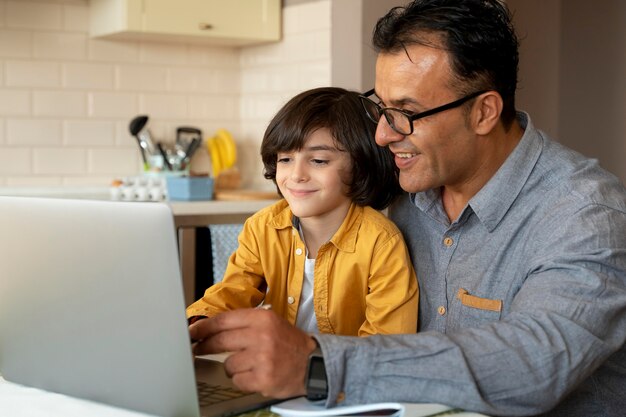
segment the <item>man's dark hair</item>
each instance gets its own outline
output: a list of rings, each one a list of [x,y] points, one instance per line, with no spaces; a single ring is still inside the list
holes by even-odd
[[[381,148],[375,143],[374,136],[376,126],[367,117],[358,98],[358,93],[335,87],[325,87],[305,91],[292,98],[281,108],[268,125],[261,146],[261,154],[264,165],[264,177],[276,181],[277,154],[281,152],[287,152],[302,149],[309,135],[321,128],[327,128],[334,140],[335,146],[340,150],[348,153],[352,164],[351,177],[348,186],[349,190],[348,195],[352,201],[361,206],[370,206],[379,210],[388,206],[401,191],[398,180],[398,171],[392,154],[387,147]]]
[[[482,90],[495,90],[502,96],[504,103],[501,118],[507,128],[515,118],[515,93],[517,85],[518,61],[518,40],[511,21],[511,15],[505,4],[498,0],[415,0],[405,6],[393,8],[377,22],[373,35],[373,45],[380,52],[389,52],[393,53],[404,50],[412,44],[421,44],[445,49],[450,55],[452,68],[455,74],[455,88],[463,95]]]

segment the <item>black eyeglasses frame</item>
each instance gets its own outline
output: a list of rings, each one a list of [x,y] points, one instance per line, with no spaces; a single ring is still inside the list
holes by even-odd
[[[367,116],[372,121],[378,125],[379,120],[375,120],[373,116],[369,112],[366,106],[366,102],[369,102],[378,108],[380,113],[385,116],[386,121],[393,130],[399,134],[407,136],[412,134],[414,130],[413,121],[447,110],[455,108],[476,97],[489,91],[490,90],[483,90],[472,93],[454,101],[419,113],[414,113],[404,110],[391,107],[383,107],[369,98],[369,97],[375,93],[375,89],[372,89],[358,96]],[[406,133],[397,130],[395,125],[390,118],[387,113],[389,110],[397,112],[405,116],[408,120],[410,128],[410,132]]]

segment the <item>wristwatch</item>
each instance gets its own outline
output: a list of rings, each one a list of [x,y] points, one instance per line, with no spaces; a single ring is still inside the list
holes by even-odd
[[[310,401],[314,401],[325,400],[328,395],[328,387],[326,371],[322,351],[316,340],[317,347],[309,356],[308,361],[307,372],[305,377],[306,389],[306,398]]]

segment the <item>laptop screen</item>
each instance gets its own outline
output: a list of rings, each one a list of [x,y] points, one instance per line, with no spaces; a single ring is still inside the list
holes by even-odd
[[[73,396],[158,415],[199,415],[192,357],[186,323],[175,232],[172,213],[166,204],[4,197],[0,197],[0,333],[0,372],[7,380]]]

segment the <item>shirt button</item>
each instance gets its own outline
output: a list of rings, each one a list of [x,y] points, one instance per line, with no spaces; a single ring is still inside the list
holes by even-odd
[[[447,247],[449,247],[454,243],[453,239],[449,237],[445,237],[443,241],[444,245]]]
[[[441,316],[445,315],[446,311],[446,308],[443,306],[439,306],[437,310],[438,312]]]
[[[290,296],[287,299],[288,304],[293,304],[295,301],[294,297]]]
[[[295,252],[297,256],[298,255],[302,255],[303,252],[301,248],[297,248]]]

